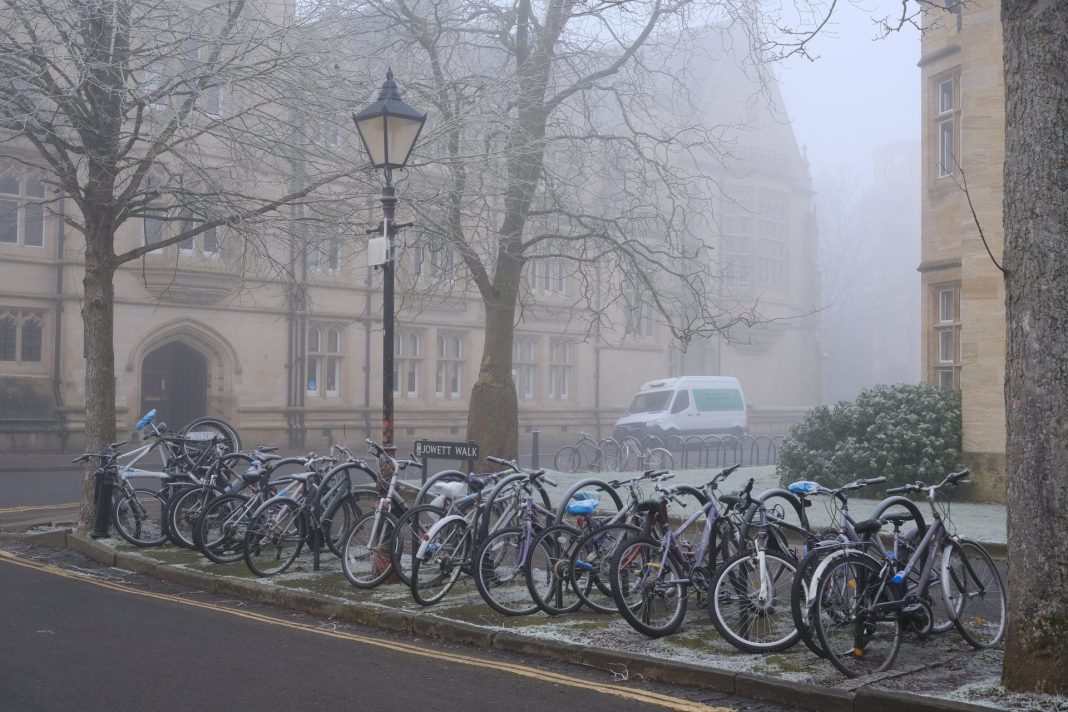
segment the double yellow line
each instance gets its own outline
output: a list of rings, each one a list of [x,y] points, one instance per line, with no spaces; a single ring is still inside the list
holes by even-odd
[[[27,505],[4,508],[0,508],[0,514],[24,512],[29,511],[39,511],[76,508],[80,506],[80,502],[72,502],[68,503],[43,505]]]
[[[729,708],[707,706],[700,703],[644,690],[621,687],[573,677],[538,668],[433,650],[408,644],[384,640],[352,633],[330,630],[247,611],[238,610],[161,593],[147,591],[73,572],[51,565],[25,559],[0,549],[0,561],[105,588],[129,594],[207,610],[277,626],[435,660],[504,672],[539,681],[583,689],[681,712],[730,712]]]

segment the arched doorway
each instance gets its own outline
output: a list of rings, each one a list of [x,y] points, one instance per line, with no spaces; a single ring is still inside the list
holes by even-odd
[[[143,360],[141,370],[141,413],[156,407],[159,414],[156,422],[166,422],[171,429],[176,430],[195,418],[207,415],[208,383],[208,362],[200,352],[180,341],[172,341],[148,353]]]

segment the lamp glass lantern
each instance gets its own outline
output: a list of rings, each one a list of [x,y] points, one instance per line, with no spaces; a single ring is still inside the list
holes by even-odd
[[[418,111],[403,101],[391,70],[389,70],[377,100],[358,113],[353,115],[357,130],[374,167],[387,169],[402,168],[406,165],[428,115]]]

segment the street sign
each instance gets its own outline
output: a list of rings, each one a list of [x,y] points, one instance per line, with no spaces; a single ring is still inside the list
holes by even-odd
[[[479,456],[479,447],[477,443],[471,442],[446,442],[422,440],[415,443],[415,454],[417,458],[429,458],[451,460],[477,460]]]

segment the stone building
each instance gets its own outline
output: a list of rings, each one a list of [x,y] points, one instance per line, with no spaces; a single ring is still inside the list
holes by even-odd
[[[922,260],[919,268],[922,278],[922,365],[924,381],[962,392],[964,462],[976,475],[978,494],[985,499],[1004,500],[1005,412],[1003,392],[1005,347],[1004,286],[1001,276],[986,248],[1000,262],[1003,246],[1002,211],[1004,144],[1004,96],[1000,2],[992,0],[955,4],[951,12],[932,10],[927,15],[920,62],[922,81]]]
[[[379,433],[381,380],[380,279],[365,265],[363,234],[334,231],[311,237],[302,253],[277,256],[294,268],[286,278],[249,267],[241,244],[222,227],[120,267],[115,278],[115,349],[119,432],[127,433],[143,411],[158,407],[161,419],[176,426],[205,413],[234,422],[247,443],[318,447],[329,441],[352,443]],[[773,100],[770,109],[747,75],[720,56],[705,71],[707,110],[718,118],[745,120],[727,165],[712,167],[725,187],[721,203],[708,206],[719,232],[705,237],[719,247],[727,288],[743,299],[757,300],[770,323],[690,345],[685,354],[671,345],[664,329],[637,313],[624,340],[590,338],[553,310],[530,310],[516,329],[513,368],[520,400],[521,450],[531,429],[538,428],[549,441],[575,440],[581,430],[607,435],[642,381],[670,375],[730,374],[740,379],[751,407],[750,431],[777,435],[820,399],[822,373],[816,240],[809,177],[774,84],[764,87]],[[84,426],[85,365],[81,316],[83,239],[63,224],[62,211],[74,208],[55,196],[46,196],[39,177],[22,169],[5,142],[0,162],[0,450],[79,448]],[[461,290],[448,299],[421,299],[416,288],[420,280],[453,279],[459,266],[444,254],[412,246],[401,257],[395,351],[395,438],[402,447],[420,437],[463,438],[468,395],[478,373],[484,315],[480,299]],[[526,277],[534,303],[550,306],[569,290],[568,277],[544,260]],[[126,223],[117,238],[119,251],[158,239],[166,224],[137,220]],[[378,220],[378,204],[365,206],[368,227]],[[332,138],[360,151],[355,136]],[[399,217],[406,213],[402,190]]]

